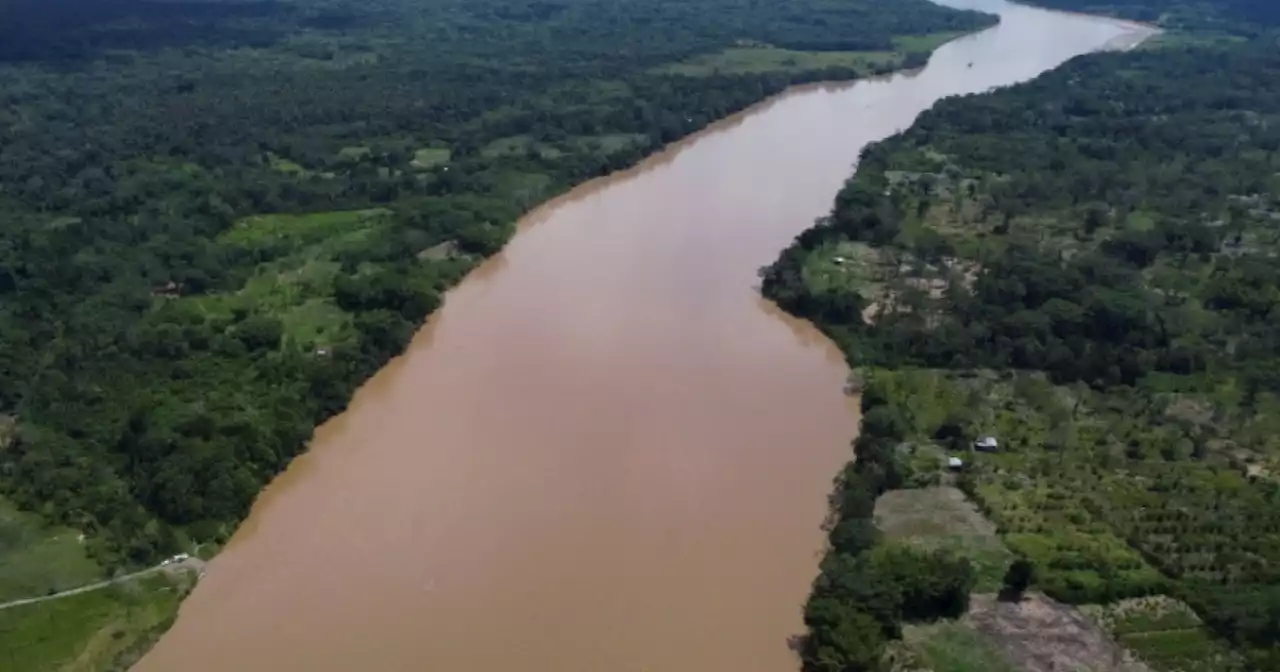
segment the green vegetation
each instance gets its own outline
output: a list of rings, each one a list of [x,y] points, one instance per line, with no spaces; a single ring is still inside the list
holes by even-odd
[[[864,394],[862,432],[855,443],[858,459],[848,465],[836,480],[829,523],[829,547],[803,615],[809,631],[800,649],[805,670],[874,670],[879,666],[890,640],[901,638],[903,623],[957,617],[964,614],[977,579],[971,561],[946,549],[930,549],[885,537],[874,521],[877,498],[884,492],[901,487],[907,478],[898,449],[909,430],[908,420],[880,396]]]
[[[556,159],[562,157],[564,152],[555,146],[537,141],[527,135],[517,135],[508,137],[498,138],[481,149],[481,155],[490,158],[498,158],[514,156],[526,156],[548,159]]]
[[[29,672],[33,670],[60,670],[66,672],[85,672],[103,670],[124,670],[145,651],[169,625],[176,614],[178,605],[195,579],[185,575],[158,573],[103,589],[0,611],[0,670],[7,672]]]
[[[411,165],[417,169],[428,169],[448,163],[452,156],[452,152],[447,148],[423,148],[415,150]]]
[[[903,638],[917,651],[920,665],[931,672],[1013,672],[1017,670],[988,639],[968,625],[956,622],[942,622],[934,624],[913,626],[904,629]]]
[[[818,71],[853,71],[862,76],[888,73],[896,69],[923,65],[929,54],[940,45],[964,33],[958,32],[942,32],[929,35],[906,36],[894,38],[891,51],[800,51],[780,48],[766,44],[750,44],[728,48],[716,53],[701,55],[679,63],[662,66],[657,72],[692,77],[773,73],[794,73]]]
[[[1280,23],[1280,7],[1270,0],[1035,0],[1034,4],[1056,9],[1114,16],[1159,24],[1170,28],[1205,34],[1226,31],[1255,36]]]
[[[885,492],[877,501],[874,516],[876,525],[888,539],[901,541],[925,550],[945,550],[970,562],[976,574],[975,591],[989,593],[998,591],[1012,555],[997,535],[996,529],[959,490],[951,487],[922,487]],[[935,460],[927,466],[908,467],[913,474],[930,468],[937,470],[939,462]]]
[[[0,498],[0,603],[61,591],[96,581],[101,578],[101,569],[86,553],[78,532],[66,527],[51,526],[38,515],[19,511],[7,500]]]
[[[1156,596],[1126,600],[1103,607],[1086,607],[1090,615],[1103,624],[1111,635],[1144,662],[1160,672],[1213,672],[1243,669],[1243,661],[1205,630],[1200,620],[1189,606],[1170,597]]]
[[[1027,558],[1019,557],[1010,563],[1002,582],[1002,593],[1012,599],[1021,599],[1025,592],[1035,581],[1035,564]]]
[[[891,70],[902,63],[903,58],[892,52],[803,52],[762,46],[736,47],[661,68],[661,72],[693,77],[704,77],[714,75],[756,74],[774,72],[799,72],[835,68],[851,70],[867,74],[874,74]]]
[[[1005,545],[1032,565],[1035,588],[1068,603],[1104,603],[1160,594],[1189,604],[1197,624],[1131,620],[1114,631],[1121,640],[1158,669],[1280,669],[1274,645],[1280,638],[1279,444],[1280,376],[1275,218],[1280,216],[1280,99],[1274,86],[1280,66],[1271,38],[1265,37],[1083,57],[1034,82],[985,95],[943,101],[901,136],[868,148],[830,215],[800,237],[764,275],[764,292],[783,306],[818,323],[866,373],[863,429],[855,449],[904,486],[917,486],[941,479],[939,455],[959,456],[966,464],[956,483],[997,527]],[[1273,5],[1223,2],[1221,18]],[[974,440],[998,436],[997,450],[975,450]]]
[[[325,242],[330,239],[371,228],[392,213],[384,209],[309,213],[300,215],[280,214],[248,217],[233,224],[231,228],[219,236],[219,242],[248,250],[284,245],[296,249],[304,244]]]

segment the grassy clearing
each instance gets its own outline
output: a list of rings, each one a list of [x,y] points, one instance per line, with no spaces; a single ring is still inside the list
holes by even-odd
[[[793,73],[838,68],[868,71],[880,67],[892,67],[901,61],[902,56],[894,52],[811,52],[782,49],[766,46],[732,47],[717,53],[704,55],[660,68],[659,73],[696,77],[704,77],[721,74],[731,75],[773,73]]]
[[[848,241],[842,241],[819,248],[806,258],[803,274],[806,285],[816,293],[838,290],[852,290],[867,298],[874,296],[888,277],[891,270],[878,251],[863,243]]]
[[[349,160],[358,161],[371,156],[372,152],[371,148],[367,146],[348,146],[340,148],[337,153],[339,158]]]
[[[552,178],[546,174],[516,171],[501,171],[496,177],[498,188],[512,202],[524,207],[529,207],[544,200],[551,195],[553,183]]]
[[[606,135],[574,136],[569,143],[576,151],[591,153],[611,154],[620,150],[642,145],[648,143],[648,136],[641,134],[604,134]]]
[[[429,147],[416,150],[413,158],[411,162],[412,167],[418,169],[427,169],[447,163],[451,160],[452,154],[450,148]]]
[[[326,346],[344,340],[352,334],[351,316],[336,306],[331,298],[333,283],[341,267],[335,262],[295,255],[263,266],[238,292],[210,294],[180,299],[193,305],[205,315],[229,318],[238,309],[274,315],[280,320],[283,328],[283,345],[309,349]]]
[[[271,168],[276,171],[281,173],[297,175],[305,175],[311,172],[301,165],[291,160],[279,156],[272,153],[268,153],[268,161]]]
[[[893,42],[897,51],[902,52],[931,52],[941,45],[969,33],[961,31],[941,32],[921,35],[893,37]]]
[[[970,560],[978,574],[977,591],[993,592],[999,589],[1012,555],[997,536],[995,528],[959,490],[944,486],[887,492],[877,500],[875,518],[877,526],[890,538],[928,549],[946,549]]]
[[[103,570],[88,557],[76,530],[46,525],[37,515],[18,511],[8,500],[0,498],[0,602],[39,596],[102,580]]]
[[[1247,42],[1247,38],[1227,33],[1198,32],[1194,33],[1178,31],[1165,31],[1143,41],[1137,48],[1144,50],[1154,50],[1170,48],[1175,49],[1203,46],[1226,46],[1239,44]]]
[[[418,258],[424,260],[438,262],[467,257],[459,250],[455,241],[446,241],[425,249],[418,253]]]
[[[352,316],[336,306],[330,299],[314,298],[306,300],[299,305],[280,314],[280,318],[283,324],[286,345],[292,344],[303,348],[319,347],[343,341],[353,336]]]
[[[193,583],[191,576],[172,576],[161,573],[107,588],[78,595],[0,611],[0,672],[83,672],[124,669],[160,635],[176,615],[179,603]]]
[[[356,336],[352,315],[338,306],[334,298],[335,284],[344,271],[342,259],[377,246],[416,244],[423,247],[418,256],[425,283],[431,284],[443,277],[462,273],[468,258],[459,254],[430,255],[431,234],[398,230],[389,210],[380,209],[322,212],[299,215],[267,215],[245,218],[218,239],[222,244],[254,250],[259,262],[238,290],[189,296],[167,301],[177,309],[189,309],[206,317],[231,322],[244,313],[269,316],[281,321],[283,347],[308,351],[353,341]],[[545,191],[545,176],[502,172],[495,176],[499,182],[507,185],[512,199],[527,193],[530,200],[538,199]],[[358,275],[379,267],[376,263],[365,263],[347,271]]]
[[[716,53],[701,55],[685,61],[660,67],[656,72],[693,77],[703,77],[720,74],[726,75],[809,72],[833,68],[857,70],[861,73],[877,72],[887,68],[901,68],[907,53],[928,53],[965,32],[943,32],[925,35],[894,37],[895,50],[889,51],[801,51],[778,48],[765,44],[756,44],[736,46]]]
[[[608,155],[618,151],[648,144],[648,136],[641,134],[604,134],[595,135],[571,136],[553,143],[538,141],[527,135],[509,136],[492,141],[481,150],[481,154],[489,158],[524,157],[533,154],[543,159],[552,160],[563,157],[567,154],[579,154]]]
[[[905,627],[903,634],[904,640],[915,650],[917,663],[934,672],[1018,672],[997,646],[964,622],[944,622],[927,625]]]
[[[248,247],[259,247],[286,241],[296,244],[304,244],[320,241],[355,230],[369,228],[379,223],[390,212],[380,209],[347,211],[329,211],[298,215],[280,214],[253,216],[241,220],[219,238],[219,242]]]
[[[302,178],[315,177],[319,177],[332,180],[335,176],[332,172],[316,171],[307,168],[289,159],[282,157],[268,151],[266,156],[269,167],[273,170],[277,172]]]

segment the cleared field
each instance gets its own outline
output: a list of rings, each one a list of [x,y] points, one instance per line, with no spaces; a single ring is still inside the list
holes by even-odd
[[[175,618],[179,602],[193,584],[194,576],[158,573],[133,581],[78,595],[0,611],[0,672],[86,672],[126,668]]]
[[[869,73],[902,66],[908,53],[927,53],[965,33],[945,32],[927,35],[898,37],[893,40],[895,49],[891,51],[800,51],[779,48],[764,44],[756,44],[732,47],[716,53],[703,55],[681,62],[661,67],[658,72],[694,77],[703,77],[720,74],[726,75],[811,72],[832,68],[860,70]]]
[[[340,309],[331,299],[321,298],[311,298],[279,315],[287,342],[302,347],[321,347],[342,341],[350,335],[353,329],[351,315]]]
[[[338,153],[338,157],[342,159],[353,160],[357,161],[371,156],[372,152],[371,148],[366,146],[347,146],[339,149]]]
[[[1017,602],[1002,601],[987,595],[975,595],[965,621],[995,645],[1023,672],[1060,672],[1064,670],[1088,670],[1092,672],[1149,672],[1150,668],[1140,662],[1113,641],[1103,629],[1077,609],[1034,593]]]
[[[960,491],[951,486],[889,491],[876,500],[875,523],[888,537],[928,549],[946,549],[970,560],[978,574],[977,591],[992,592],[998,590],[1012,555],[997,536],[995,528]]]
[[[380,208],[367,210],[331,211],[302,214],[274,214],[249,217],[241,220],[219,238],[220,242],[248,247],[265,245],[285,241],[297,244],[320,241],[355,230],[368,228],[379,223],[389,212]]]
[[[326,179],[332,179],[336,177],[332,172],[319,171],[313,171],[292,160],[282,157],[270,152],[266,154],[268,164],[272,170],[280,173],[302,177],[320,177]]]
[[[988,639],[964,622],[945,622],[927,625],[905,627],[903,635],[904,641],[909,644],[914,655],[910,664],[899,666],[903,668],[926,669],[932,672],[1018,672],[1007,657]]]
[[[102,569],[88,557],[77,530],[47,525],[35,515],[18,511],[9,500],[0,498],[0,602],[39,596],[72,588],[103,579]]]
[[[446,163],[452,158],[452,152],[449,148],[428,147],[416,150],[412,161],[411,162],[412,167],[419,169],[425,169]]]
[[[714,54],[699,56],[689,60],[663,67],[659,72],[694,77],[704,77],[719,74],[733,75],[778,72],[802,72],[835,68],[856,69],[860,70],[894,65],[902,58],[894,52],[814,52],[796,51],[765,46],[733,47]]]

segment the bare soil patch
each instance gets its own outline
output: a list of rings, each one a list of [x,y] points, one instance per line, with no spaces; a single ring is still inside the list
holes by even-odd
[[[1150,668],[1140,662],[1108,636],[1102,628],[1078,609],[1055,601],[1039,594],[1029,594],[1019,602],[1004,602],[991,595],[974,595],[966,619],[974,628],[999,646],[1018,669],[1031,672],[1151,672]]]

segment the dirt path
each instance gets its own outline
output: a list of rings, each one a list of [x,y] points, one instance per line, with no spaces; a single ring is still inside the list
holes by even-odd
[[[197,558],[189,558],[178,563],[162,564],[111,579],[86,585],[72,589],[39,597],[27,598],[0,603],[0,610],[8,609],[67,597],[105,588],[117,584],[128,582],[154,573],[161,572],[173,573],[182,570],[191,570],[203,575],[205,562]]]

